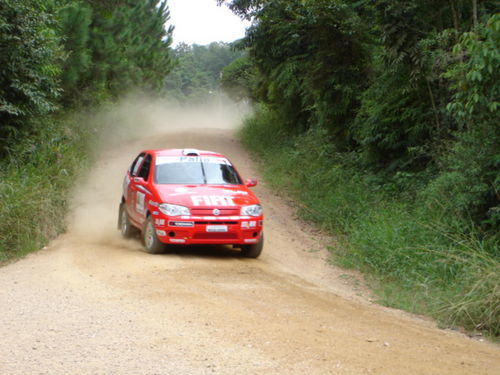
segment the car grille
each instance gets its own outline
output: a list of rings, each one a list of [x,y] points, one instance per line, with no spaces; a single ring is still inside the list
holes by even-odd
[[[239,223],[236,221],[195,221],[195,224],[200,225],[223,225],[221,224],[230,225],[235,225]]]
[[[214,208],[192,208],[191,211],[191,215],[196,216],[214,216],[213,212]],[[218,208],[220,212],[221,213],[217,216],[237,216],[241,213],[240,212],[239,208]]]

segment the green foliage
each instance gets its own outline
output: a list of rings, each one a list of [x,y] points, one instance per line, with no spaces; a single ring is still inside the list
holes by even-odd
[[[59,11],[60,25],[60,32],[64,37],[63,42],[64,50],[67,55],[62,67],[61,83],[65,93],[65,99],[74,98],[85,85],[85,81],[89,79],[89,70],[91,63],[91,51],[88,45],[90,37],[90,25],[92,21],[92,13],[91,8],[84,4],[78,3],[70,3]]]
[[[242,100],[246,98],[255,99],[256,83],[256,70],[250,59],[246,56],[237,59],[223,69],[221,78],[220,80],[221,88],[229,94],[229,96],[238,101]]]
[[[51,1],[25,0],[18,1],[0,0],[0,148],[0,157],[6,154],[8,147],[18,139],[29,134],[31,119],[53,112],[62,104],[85,102],[96,103],[103,99],[117,97],[130,88],[159,92],[163,87],[164,79],[172,67],[170,51],[172,28],[165,30],[165,24],[170,17],[166,1],[154,0],[129,1],[123,0],[101,2],[77,0],[55,0]]]
[[[179,44],[174,50],[174,56],[176,59],[176,65],[167,78],[165,84],[165,88],[168,95],[180,101],[188,100],[203,100],[203,99],[219,90],[219,83],[223,69],[232,62],[242,56],[242,52],[234,50],[230,44],[214,42],[206,46],[196,45],[190,46],[184,43]]]
[[[15,157],[0,160],[0,263],[11,258],[18,257],[41,248],[52,238],[63,231],[65,227],[65,215],[68,208],[67,191],[74,186],[75,179],[81,174],[88,164],[88,146],[93,134],[81,125],[81,117],[73,120],[57,121],[44,119],[31,124],[33,127],[31,136],[13,145],[11,150]]]
[[[300,2],[277,1],[266,3],[255,15],[259,21],[250,28],[244,42],[259,73],[257,96],[259,100],[281,107],[287,115],[289,125],[305,130],[315,122],[326,128],[334,135],[333,141],[342,148],[350,145],[350,136],[343,125],[354,117],[354,111],[357,105],[359,93],[365,82],[364,76],[367,53],[363,44],[367,38],[362,24],[356,14],[346,5],[340,1],[311,0]]]
[[[354,137],[363,151],[366,162],[376,170],[380,169],[386,172],[393,173],[397,171],[415,169],[416,165],[425,166],[430,158],[424,143],[431,141],[432,129],[429,125],[433,123],[432,111],[428,103],[421,101],[422,92],[411,85],[409,79],[409,72],[404,73],[400,71],[388,70],[382,64],[376,67],[376,73],[380,79],[375,80],[371,86],[363,93],[360,109],[351,128]]]
[[[463,34],[453,49],[454,54],[460,61],[451,67],[445,76],[452,81],[451,87],[454,92],[452,100],[447,107],[448,111],[455,116],[461,126],[470,128],[480,123],[498,121],[498,111],[500,107],[500,74],[499,70],[500,62],[500,14],[495,14],[483,25],[477,30]]]
[[[444,74],[450,80],[453,97],[447,107],[450,115],[454,117],[459,125],[459,131],[455,132],[455,136],[448,150],[440,158],[443,170],[426,192],[431,202],[446,192],[451,197],[442,204],[449,215],[470,218],[488,228],[497,229],[500,225],[500,135],[498,123],[500,88],[500,54],[498,47],[500,40],[500,14],[491,17],[489,21],[475,32],[463,34],[453,51],[459,60]]]
[[[169,12],[165,1],[155,0],[143,0],[136,2],[130,2],[124,1],[122,5],[115,7],[112,11],[95,6],[94,15],[91,26],[91,37],[89,41],[94,63],[90,72],[93,84],[98,87],[103,87],[110,92],[112,96],[121,95],[126,89],[137,88],[153,91],[158,91],[163,88],[164,79],[172,67],[172,63],[169,50],[172,39],[173,28],[165,29],[165,25],[169,18]]]
[[[24,127],[27,119],[33,116],[44,115],[56,109],[56,99],[60,93],[60,89],[58,85],[60,53],[59,40],[54,30],[54,17],[42,2],[26,0],[17,1],[9,0],[0,0],[0,147],[5,146],[8,140]],[[0,150],[0,158],[6,150]]]
[[[270,2],[270,0],[233,0],[229,1],[223,0],[217,0],[218,4],[220,5],[224,3],[228,3],[228,7],[235,13],[240,16],[251,20],[251,17],[255,16],[256,12],[261,9],[263,5]]]
[[[499,172],[500,168],[500,137],[496,123],[483,123],[471,129],[457,133],[456,138],[447,152],[442,158],[443,170],[429,185],[423,192],[427,197],[429,209],[433,209],[438,200],[440,208],[445,210],[450,219],[471,219],[476,223],[481,224],[484,229],[489,229],[493,234],[500,225],[500,204],[499,200],[500,182]],[[444,195],[447,199],[441,200]]]

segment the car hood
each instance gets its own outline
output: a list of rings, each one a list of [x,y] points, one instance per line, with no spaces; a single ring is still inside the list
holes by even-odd
[[[164,185],[155,185],[162,203],[167,203],[180,205],[192,208],[197,207],[236,207],[246,205],[250,205],[260,203],[255,196],[246,186],[242,185],[182,185],[166,184]]]

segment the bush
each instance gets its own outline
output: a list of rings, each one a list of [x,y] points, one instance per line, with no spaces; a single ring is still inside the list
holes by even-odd
[[[44,119],[32,125],[32,132],[10,149],[11,156],[0,161],[0,239],[0,262],[26,254],[42,247],[51,239],[65,229],[65,215],[68,207],[67,192],[73,185],[76,178],[87,165],[87,146],[90,136],[80,125],[77,120],[68,120]]]

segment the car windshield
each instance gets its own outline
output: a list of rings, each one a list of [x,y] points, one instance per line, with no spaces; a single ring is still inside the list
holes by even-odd
[[[192,157],[184,158],[162,157],[158,157],[155,168],[155,183],[160,184],[225,184],[240,185],[241,181],[238,175],[227,159],[220,158]]]

